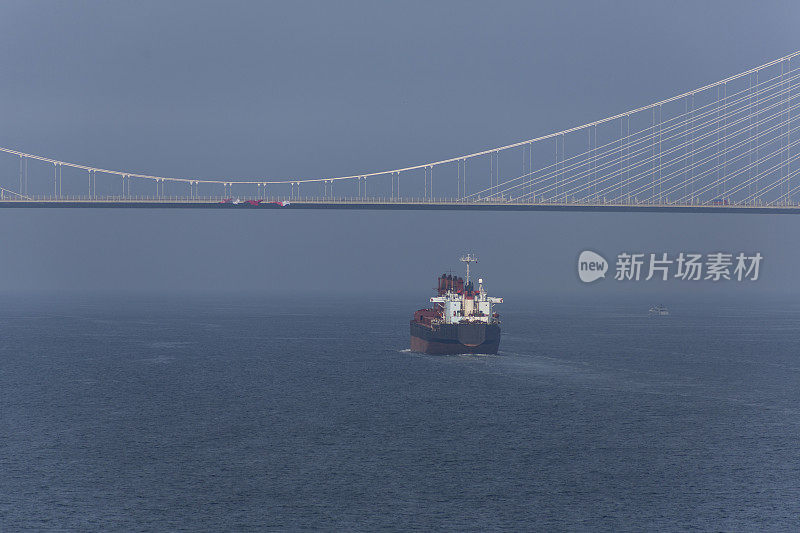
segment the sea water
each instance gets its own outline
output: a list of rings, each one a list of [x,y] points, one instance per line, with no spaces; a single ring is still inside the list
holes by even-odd
[[[408,351],[408,321],[418,302],[383,298],[293,298],[222,296],[142,296],[52,297],[16,295],[0,300],[0,530],[43,529],[94,530],[456,530],[800,530],[800,309],[776,305],[672,306],[670,317],[647,317],[650,303],[595,306],[577,303],[521,305],[508,298],[503,307],[503,336],[498,356],[428,356]]]

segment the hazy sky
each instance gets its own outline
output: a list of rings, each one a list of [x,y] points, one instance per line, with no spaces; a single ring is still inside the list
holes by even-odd
[[[560,130],[681,93],[800,49],[798,2],[280,2],[49,2],[4,0],[0,5],[0,145],[70,161],[162,175],[219,177],[337,175],[385,169],[472,152]],[[0,290],[63,289],[330,291],[335,287],[356,292],[415,291],[425,298],[437,272],[458,266],[457,255],[468,249],[477,253],[493,292],[569,291],[577,298],[609,291],[696,290],[687,283],[581,286],[574,271],[577,254],[586,247],[611,255],[621,251],[761,251],[765,257],[759,290],[795,293],[800,287],[795,277],[800,217],[755,215],[395,212],[253,212],[106,210],[17,210],[0,212]],[[17,161],[0,155],[0,184],[16,183]],[[705,287],[709,294],[748,293],[747,287]]]

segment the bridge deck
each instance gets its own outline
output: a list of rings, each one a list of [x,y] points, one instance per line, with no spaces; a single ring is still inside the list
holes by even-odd
[[[273,201],[265,201],[257,205],[246,203],[225,203],[218,200],[162,199],[136,199],[102,198],[96,199],[0,200],[0,208],[61,208],[106,209],[115,208],[178,209],[326,209],[375,210],[444,210],[467,211],[561,211],[610,212],[662,212],[800,214],[800,205],[760,205],[756,204],[740,205],[733,204],[725,205],[590,203],[532,203],[485,201],[476,202],[405,200],[384,200],[356,199],[350,200],[308,199],[286,200],[289,205],[281,205]]]

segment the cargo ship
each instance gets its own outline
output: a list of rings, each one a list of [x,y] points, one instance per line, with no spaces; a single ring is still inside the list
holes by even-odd
[[[498,352],[501,332],[499,314],[493,311],[493,305],[504,302],[502,298],[489,297],[483,286],[483,279],[478,279],[477,290],[470,279],[470,264],[478,261],[473,255],[469,254],[459,259],[466,264],[466,279],[450,274],[442,274],[438,279],[437,296],[429,298],[433,307],[416,311],[410,323],[411,350],[429,354],[494,354]]]

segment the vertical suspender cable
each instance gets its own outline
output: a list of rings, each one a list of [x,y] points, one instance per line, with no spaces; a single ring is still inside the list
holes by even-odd
[[[785,138],[787,163],[786,167],[786,198],[783,199],[784,203],[788,203],[789,190],[789,181],[791,177],[790,170],[790,156],[791,152],[790,145],[790,126],[791,108],[792,104],[791,99],[791,92],[792,82],[791,77],[787,77],[785,85],[786,85],[784,93],[786,101],[786,131]],[[788,75],[791,71],[791,61],[788,59],[787,70]]]
[[[723,160],[722,175],[723,179],[722,184],[722,196],[724,199],[725,193],[725,189],[727,166],[727,112],[728,114],[727,105],[727,82],[723,86],[723,108],[726,114],[723,115]]]
[[[690,137],[691,141],[690,143],[691,155],[690,174],[691,178],[690,183],[690,204],[694,205],[694,137],[693,133],[694,121],[694,92],[691,95],[691,100],[690,123],[692,127],[690,130]]]
[[[658,140],[659,162],[659,204],[663,203],[662,202],[662,171],[663,167],[662,160],[662,146],[661,142],[662,138],[662,124],[663,122],[662,107],[663,106],[659,105],[659,119]]]

